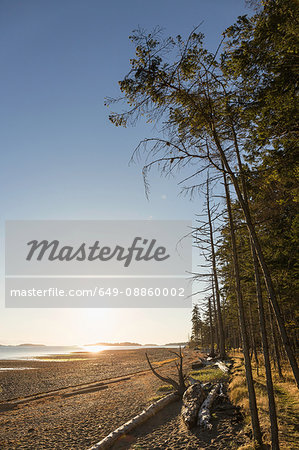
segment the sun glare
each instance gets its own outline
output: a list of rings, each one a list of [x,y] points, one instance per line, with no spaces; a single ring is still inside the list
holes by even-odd
[[[97,353],[102,351],[105,350],[106,347],[105,346],[97,345],[85,345],[87,346],[82,346],[82,349],[85,351],[92,353]]]

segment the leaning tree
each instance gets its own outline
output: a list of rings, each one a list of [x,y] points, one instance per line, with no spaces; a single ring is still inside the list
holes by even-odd
[[[193,31],[185,42],[182,37],[162,39],[160,30],[147,34],[142,30],[138,30],[130,37],[136,46],[136,56],[130,60],[131,69],[127,76],[119,83],[121,91],[124,95],[123,99],[129,107],[123,113],[110,113],[110,120],[117,126],[126,126],[143,116],[149,121],[163,120],[163,131],[167,138],[150,139],[142,142],[154,158],[143,170],[145,171],[155,163],[163,164],[163,170],[171,170],[174,166],[179,167],[189,162],[204,162],[204,170],[208,164],[222,172],[224,170],[230,179],[243,212],[253,246],[263,274],[268,293],[278,324],[282,340],[298,386],[299,386],[299,372],[297,362],[287,334],[271,275],[255,226],[240,174],[242,167],[241,153],[248,140],[249,129],[245,127],[242,118],[243,109],[239,104],[240,93],[233,78],[229,79],[227,73],[222,70],[222,66],[217,60],[217,55],[209,53],[203,46],[203,34]],[[115,101],[110,99],[107,104]]]

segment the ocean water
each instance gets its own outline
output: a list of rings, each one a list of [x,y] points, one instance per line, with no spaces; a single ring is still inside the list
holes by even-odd
[[[32,359],[36,357],[42,356],[46,356],[60,354],[69,354],[69,353],[82,350],[80,347],[74,346],[0,346],[0,360],[25,359]]]
[[[24,360],[33,359],[37,357],[46,357],[52,355],[66,355],[71,353],[82,352],[88,352],[95,353],[107,350],[111,351],[116,350],[133,350],[137,349],[158,348],[176,348],[178,347],[173,345],[163,346],[117,346],[89,346],[91,345],[83,346],[8,346],[0,345],[0,360],[13,360],[20,359]]]

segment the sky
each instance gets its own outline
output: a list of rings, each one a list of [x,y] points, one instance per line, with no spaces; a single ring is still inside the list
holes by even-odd
[[[150,198],[146,199],[141,171],[143,163],[128,165],[132,152],[141,139],[157,135],[157,129],[141,122],[131,128],[115,128],[108,120],[109,110],[104,105],[104,98],[119,96],[118,82],[129,71],[129,60],[134,54],[134,48],[128,37],[138,26],[150,31],[157,25],[162,27],[167,35],[188,35],[193,28],[201,23],[200,29],[205,35],[206,47],[213,52],[218,47],[222,31],[234,22],[239,15],[251,13],[240,0],[169,0],[145,2],[141,1],[61,0],[42,1],[38,0],[0,0],[0,56],[1,60],[0,85],[0,138],[1,158],[0,171],[1,269],[0,344],[15,344],[27,342],[57,345],[81,344],[101,341],[110,342],[130,341],[144,343],[152,342],[159,343],[185,341],[190,333],[191,309],[6,309],[4,305],[4,221],[14,219],[181,219],[192,220],[202,207],[202,198],[191,201],[179,195],[178,178],[166,179],[153,170],[150,176]]]

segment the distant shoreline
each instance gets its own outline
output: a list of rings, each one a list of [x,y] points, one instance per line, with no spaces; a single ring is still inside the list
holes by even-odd
[[[103,346],[105,345],[82,346],[39,346],[0,346],[0,361],[11,360],[9,361],[44,360],[62,360],[66,358],[69,360],[85,357],[89,358],[104,352],[111,351],[111,352],[118,351],[130,351],[134,350],[178,348],[178,345],[173,345],[170,344],[166,345],[128,345],[124,346],[118,345],[111,345]]]
[[[158,344],[151,343],[143,344],[131,342],[120,342],[116,343],[102,342],[86,344],[79,345],[77,344],[67,345],[58,345],[36,344],[31,343],[11,344],[0,344],[0,348],[3,347],[17,348],[22,347],[69,347],[67,348],[74,347],[86,347],[97,346],[112,347],[116,346],[123,347],[133,347],[131,346],[138,347],[136,346],[145,347],[153,347],[158,346],[156,347],[175,346],[182,346],[187,345],[187,342],[174,343]]]

